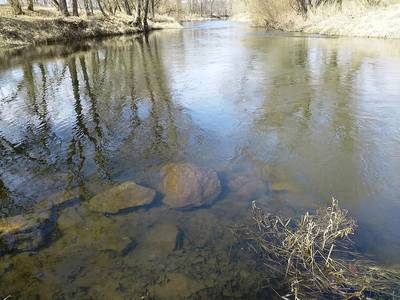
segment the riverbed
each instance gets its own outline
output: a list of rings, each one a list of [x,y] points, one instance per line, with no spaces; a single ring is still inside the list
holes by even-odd
[[[393,266],[400,263],[400,117],[400,40],[338,38],[297,34],[271,33],[230,20],[184,23],[184,29],[154,32],[147,36],[89,40],[76,44],[45,46],[0,59],[0,215],[5,218],[35,213],[54,204],[55,228],[38,249],[6,254],[0,257],[0,298],[10,295],[18,299],[250,299],[272,297],[271,287],[278,283],[266,279],[260,266],[240,249],[232,250],[236,242],[229,228],[247,221],[252,200],[271,212],[291,217],[328,205],[334,196],[359,224],[354,239],[359,250],[381,264]],[[191,209],[175,209],[165,205],[160,187],[160,171],[167,163],[186,163],[215,171],[221,183],[221,193],[211,204]],[[87,203],[93,197],[125,181],[132,181],[156,191],[156,199],[151,205],[113,214],[93,213]]]

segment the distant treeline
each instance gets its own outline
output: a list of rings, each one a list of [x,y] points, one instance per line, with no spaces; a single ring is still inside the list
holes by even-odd
[[[197,15],[206,17],[213,16],[230,15],[232,10],[232,4],[234,0],[8,0],[13,10],[14,14],[18,15],[23,14],[23,5],[28,11],[33,11],[36,5],[57,8],[64,17],[73,16],[79,16],[83,12],[88,16],[93,15],[96,10],[100,11],[102,15],[106,17],[114,15],[118,12],[130,15],[135,15],[134,24],[145,29],[148,28],[147,21],[149,15],[155,16],[156,13],[176,16],[183,15]]]

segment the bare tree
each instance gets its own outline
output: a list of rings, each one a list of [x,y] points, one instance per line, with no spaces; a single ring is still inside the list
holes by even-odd
[[[149,4],[149,0],[145,0],[144,19],[143,17],[143,29],[146,33],[147,32],[149,31],[148,18]]]
[[[142,2],[142,0],[135,0],[137,1],[136,4],[136,15],[135,19],[134,24],[136,27],[140,27],[142,26],[141,19]]]
[[[33,11],[34,10],[33,5],[33,0],[28,0],[28,5],[27,9],[31,11]]]
[[[105,12],[101,4],[100,0],[97,0],[97,2],[99,9],[101,12],[103,16],[108,17],[108,16]]]
[[[123,0],[124,7],[127,15],[132,15],[131,9],[129,4],[128,0]]]
[[[22,8],[20,3],[19,0],[9,0],[11,6],[14,14],[19,15],[23,14]]]
[[[56,6],[59,11],[60,9],[60,5],[58,1],[56,0],[52,0],[53,4]]]
[[[59,9],[64,16],[68,17],[71,14],[69,14],[66,0],[59,0]]]
[[[72,8],[73,10],[72,15],[75,16],[79,16],[78,9],[78,5],[77,0],[72,0]]]
[[[92,15],[92,10],[91,12],[89,2],[88,0],[84,0],[84,5],[85,11],[87,16]]]

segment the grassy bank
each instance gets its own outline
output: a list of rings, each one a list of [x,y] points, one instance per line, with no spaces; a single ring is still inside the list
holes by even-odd
[[[275,29],[292,32],[299,32],[337,36],[371,37],[384,38],[400,38],[400,4],[398,1],[382,2],[378,5],[368,5],[364,4],[360,1],[344,1],[341,8],[335,5],[324,5],[309,11],[306,17],[300,15],[293,10],[289,0],[286,3],[285,0],[275,4],[269,4],[267,8],[258,6],[252,8],[251,19],[255,25],[268,27],[271,29]]]
[[[299,23],[292,29],[308,33],[317,33],[331,35],[347,36],[366,37],[393,38],[400,38],[400,4],[377,7],[365,7],[354,5],[344,6],[342,10],[332,7],[326,10],[318,9],[310,14],[307,19]]]
[[[105,17],[96,12],[93,16],[87,17],[83,15],[79,17],[62,17],[55,9],[43,8],[37,8],[34,12],[26,11],[24,15],[16,16],[13,15],[9,6],[0,6],[0,49],[20,48],[32,45],[53,43],[64,41],[74,41],[89,38],[118,35],[140,33],[140,29],[132,25],[133,17],[123,14],[117,14],[114,16]],[[180,28],[180,25],[173,18],[157,16],[149,22],[152,29]]]

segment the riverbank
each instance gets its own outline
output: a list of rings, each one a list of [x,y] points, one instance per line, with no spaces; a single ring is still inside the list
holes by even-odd
[[[322,9],[310,14],[308,18],[294,28],[295,31],[299,31],[307,33],[315,33],[327,35],[363,37],[380,38],[400,38],[400,4],[392,5],[380,7],[357,8],[353,9],[345,7],[342,11],[336,9],[332,9],[325,12]]]
[[[28,46],[42,44],[48,44],[65,41],[74,41],[84,39],[109,36],[140,33],[141,29],[132,25],[133,17],[123,14],[117,14],[114,16],[105,17],[98,12],[89,17],[83,15],[79,17],[62,17],[55,9],[43,8],[37,8],[34,12],[24,11],[25,15],[15,16],[13,15],[9,6],[0,6],[0,50],[16,49]],[[181,28],[181,25],[172,18],[163,16],[156,16],[154,19],[149,21],[150,29],[154,30],[158,29]]]
[[[251,19],[254,25],[290,32],[300,32],[312,34],[320,34],[332,36],[364,37],[377,38],[400,38],[400,4],[387,4],[379,6],[365,6],[352,2],[344,2],[341,10],[336,6],[322,6],[309,12],[306,18],[294,13],[291,9],[283,10],[278,13],[275,11],[272,18],[265,17],[273,15],[269,13],[263,14],[252,14]]]
[[[180,22],[197,22],[215,20],[221,20],[230,18],[230,16],[226,15],[217,15],[207,16],[203,16],[196,14],[188,14],[190,15],[185,15],[181,16],[178,18]]]

